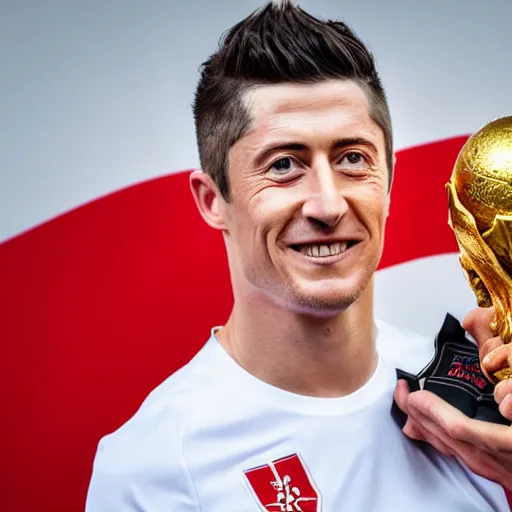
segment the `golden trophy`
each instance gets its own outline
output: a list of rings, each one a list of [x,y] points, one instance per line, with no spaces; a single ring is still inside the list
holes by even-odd
[[[494,373],[492,377],[482,368],[487,377],[493,382],[512,378],[512,116],[507,116],[490,122],[469,138],[461,150],[456,161],[451,178],[447,185],[449,213],[449,223],[454,232],[460,251],[460,263],[480,307],[494,307],[495,315],[490,327],[495,334],[500,336],[505,344],[510,344],[510,353],[507,366]]]

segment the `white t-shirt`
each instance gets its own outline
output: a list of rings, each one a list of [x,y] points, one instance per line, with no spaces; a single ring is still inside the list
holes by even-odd
[[[378,322],[377,345],[380,359],[375,373],[365,385],[351,395],[339,398],[316,398],[298,395],[268,385],[242,369],[221,347],[214,334],[192,361],[165,381],[150,394],[136,414],[117,431],[101,440],[96,457],[86,505],[86,512],[254,512],[258,511],[349,512],[509,511],[503,488],[474,474],[456,461],[406,438],[390,414],[396,380],[395,367],[415,373],[422,369],[433,356],[434,342]]]

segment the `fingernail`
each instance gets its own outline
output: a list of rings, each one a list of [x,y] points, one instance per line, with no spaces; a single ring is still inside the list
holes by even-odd
[[[483,360],[482,363],[486,366],[491,364],[492,360],[492,359],[490,355],[486,355]]]

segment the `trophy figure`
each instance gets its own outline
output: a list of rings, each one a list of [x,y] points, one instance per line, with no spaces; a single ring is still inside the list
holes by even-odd
[[[481,308],[494,306],[495,316],[490,326],[496,335],[501,337],[504,344],[510,344],[510,352],[507,366],[496,372],[491,376],[482,368],[487,377],[494,382],[512,378],[512,115],[492,121],[470,137],[461,150],[455,164],[451,178],[447,185],[449,214],[449,223],[454,232],[460,251],[460,264]]]

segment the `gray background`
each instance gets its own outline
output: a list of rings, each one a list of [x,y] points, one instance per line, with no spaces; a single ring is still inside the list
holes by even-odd
[[[0,7],[0,242],[48,219],[106,193],[155,176],[199,166],[190,108],[200,63],[215,49],[220,35],[233,24],[263,3],[258,0],[187,0],[87,0],[2,0]],[[345,19],[374,51],[389,97],[398,148],[474,131],[491,118],[512,111],[512,87],[511,44],[512,2],[508,0],[469,1],[451,0],[412,1],[408,0],[305,0],[298,3],[315,15]]]

